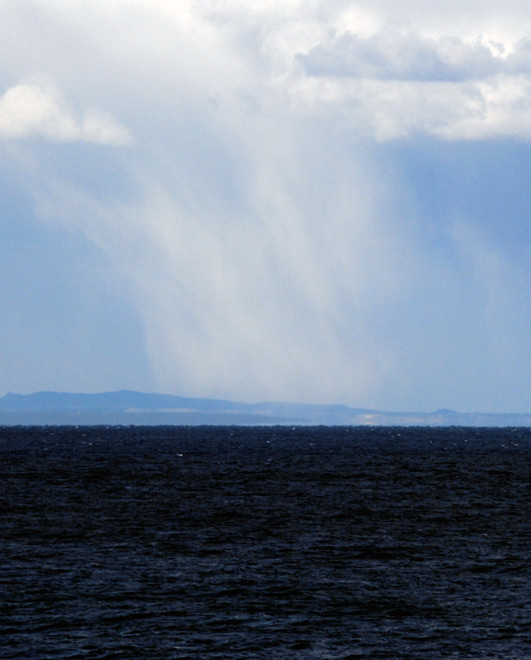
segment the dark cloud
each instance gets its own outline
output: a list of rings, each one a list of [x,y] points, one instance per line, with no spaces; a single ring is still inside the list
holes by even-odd
[[[299,58],[309,75],[394,80],[454,82],[475,79],[480,79],[516,69],[516,60],[511,57],[507,63],[498,55],[494,55],[491,47],[479,40],[470,44],[456,37],[448,36],[435,40],[413,33],[406,33],[388,29],[365,37],[350,33],[338,34],[328,42],[314,47],[306,54],[300,54]],[[521,68],[526,64],[531,71],[531,62],[527,63],[520,55],[519,60]]]

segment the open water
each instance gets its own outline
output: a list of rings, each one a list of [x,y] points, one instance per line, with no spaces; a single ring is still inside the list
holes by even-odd
[[[531,658],[531,429],[127,427],[0,427],[0,658],[395,658]]]

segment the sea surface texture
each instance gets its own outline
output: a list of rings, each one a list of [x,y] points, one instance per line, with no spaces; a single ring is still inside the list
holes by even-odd
[[[531,429],[148,427],[0,427],[0,658],[50,659],[73,658],[476,658],[531,659]]]

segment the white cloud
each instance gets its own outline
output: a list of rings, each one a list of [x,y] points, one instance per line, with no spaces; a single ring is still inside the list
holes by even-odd
[[[90,109],[77,119],[60,94],[54,88],[28,83],[22,83],[7,90],[0,99],[0,139],[14,139],[36,137],[59,142],[90,142],[111,145],[124,145],[131,143],[131,137],[126,129],[104,113]]]
[[[290,2],[182,2],[117,0],[87,4],[77,1],[47,0],[28,12],[25,0],[5,3],[6,23],[0,25],[0,53],[8,79],[29,79],[43,68],[76,108],[104,107],[125,120],[137,138],[172,130],[172,112],[178,116],[195,102],[195,112],[205,112],[205,100],[218,105],[218,114],[236,112],[245,103],[247,111],[273,115],[332,116],[350,133],[380,141],[426,134],[448,140],[493,139],[507,136],[528,139],[530,135],[526,115],[527,96],[501,106],[489,89],[504,89],[517,83],[523,92],[531,75],[531,46],[526,36],[525,6],[517,0],[504,4],[503,11],[492,2],[450,3],[442,14],[436,3],[388,2],[297,0]],[[108,117],[76,114],[48,90],[33,90],[35,108],[14,117],[9,107],[3,109],[2,134],[42,134],[51,139],[126,142],[127,130]]]
[[[301,95],[316,108],[328,107],[329,111],[336,112],[360,134],[373,134],[377,140],[402,139],[426,133],[447,140],[479,140],[509,137],[531,139],[531,49],[527,38],[504,44],[476,36],[471,42],[448,34],[435,38],[424,36],[418,32],[404,32],[386,28],[369,35],[346,33],[331,35],[327,42],[317,45],[297,56],[304,68],[298,83]]]
[[[6,91],[0,102],[1,156],[7,159],[15,151],[21,160],[12,166],[36,203],[37,218],[100,249],[138,310],[155,379],[160,389],[182,393],[251,399],[272,397],[395,407],[475,406],[478,380],[488,389],[488,365],[480,349],[489,343],[483,317],[481,277],[471,283],[450,239],[444,253],[443,210],[420,212],[395,151],[379,144],[398,138],[414,144],[419,133],[447,141],[529,137],[530,70],[525,20],[528,5],[471,0],[469,11],[460,3],[411,2],[328,0],[189,2],[134,0],[5,0],[0,25],[0,82]],[[119,118],[135,137],[135,150],[56,150],[45,141],[126,143],[130,134],[110,116]],[[435,156],[413,170],[412,179],[437,181]],[[107,278],[93,287],[103,295],[113,283]],[[526,310],[527,293],[513,298]],[[462,202],[440,185],[456,206]],[[41,75],[55,85],[34,83]],[[109,117],[89,108],[106,108]],[[104,317],[92,322],[107,328]]]
[[[483,82],[479,82],[475,86],[473,95],[461,100],[461,107],[465,109],[449,121],[431,127],[431,132],[444,139],[451,140],[480,140],[502,138],[518,138],[531,139],[531,77],[525,76],[518,76],[512,77],[506,76]]]
[[[248,83],[247,94],[253,97],[254,106],[269,112],[335,117],[338,124],[358,137],[373,137],[380,141],[412,138],[424,134],[447,140],[480,140],[510,137],[528,140],[531,136],[527,115],[531,99],[528,82],[531,78],[531,50],[527,36],[527,8],[517,0],[504,4],[503,11],[495,2],[448,3],[443,13],[436,3],[391,2],[382,0],[378,2],[346,2],[242,3],[196,5],[197,15],[217,26],[231,48],[237,49],[242,59],[259,67],[255,80]],[[502,99],[505,90],[519,90]]]
[[[349,80],[347,85],[319,78],[311,83],[306,83],[304,91],[309,98],[308,103],[318,111],[334,116],[342,127],[358,137],[370,136],[381,142],[399,139],[406,140],[415,139],[422,135],[427,135],[447,141],[474,141],[510,138],[528,141],[531,137],[531,77],[523,76],[497,76],[484,81],[467,81],[456,84],[432,82],[419,83],[415,81]]]

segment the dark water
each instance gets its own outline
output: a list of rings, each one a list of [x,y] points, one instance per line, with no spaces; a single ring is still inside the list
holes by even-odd
[[[0,658],[531,658],[531,429],[179,428],[0,428]]]

